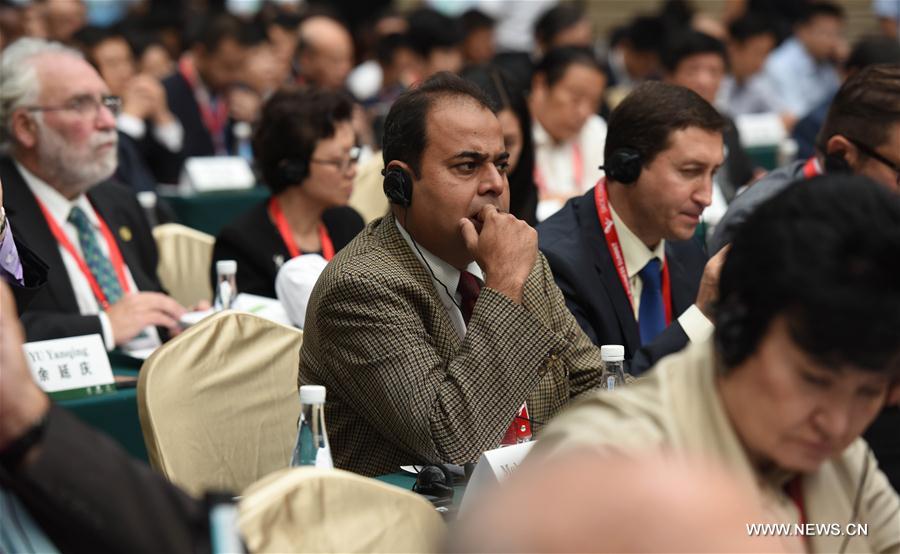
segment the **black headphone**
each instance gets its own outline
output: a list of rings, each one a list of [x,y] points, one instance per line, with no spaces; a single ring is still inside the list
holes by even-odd
[[[408,172],[401,167],[394,166],[381,171],[384,177],[383,184],[384,193],[391,203],[404,207],[410,207],[412,200],[412,179]]]
[[[448,504],[451,502],[454,495],[454,490],[453,486],[454,482],[453,476],[449,469],[442,464],[425,465],[418,473],[416,478],[416,482],[413,487],[414,492],[427,496],[433,503],[441,505]]]
[[[278,164],[278,176],[282,185],[286,186],[298,184],[304,180],[308,175],[308,164],[304,160],[296,159],[283,159]]]
[[[825,155],[824,164],[826,173],[832,174],[847,173],[853,173],[852,169],[846,159],[846,152],[835,152]]]
[[[627,147],[615,149],[606,161],[604,165],[600,167],[610,179],[623,184],[631,184],[637,181],[640,175],[643,163],[640,152],[633,148]]]

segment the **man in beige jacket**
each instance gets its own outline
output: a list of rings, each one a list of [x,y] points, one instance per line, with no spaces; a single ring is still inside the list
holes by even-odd
[[[756,211],[738,233],[722,271],[714,337],[664,359],[642,380],[616,393],[596,393],[563,414],[547,428],[532,456],[538,460],[551,454],[592,446],[630,453],[658,447],[717,459],[758,491],[758,499],[767,517],[764,521],[746,521],[747,535],[781,536],[788,549],[813,552],[900,552],[900,501],[860,435],[885,405],[900,401],[900,204],[900,199],[865,177],[827,176],[795,184]],[[756,524],[785,524],[781,527],[761,527]]]

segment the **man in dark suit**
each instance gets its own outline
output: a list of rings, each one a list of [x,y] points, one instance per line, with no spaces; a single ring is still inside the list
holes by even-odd
[[[75,51],[37,39],[21,39],[5,50],[1,70],[6,79],[1,124],[9,132],[10,158],[0,160],[0,177],[5,185],[5,210],[16,231],[49,266],[47,286],[35,295],[22,317],[29,341],[97,333],[101,334],[109,350],[116,346],[147,347],[160,343],[155,325],[177,332],[177,321],[184,309],[161,291],[156,274],[157,254],[149,226],[131,190],[107,181],[116,166],[115,97],[109,97],[106,85],[92,67]]]
[[[0,180],[0,280],[5,281],[12,289],[20,313],[38,291],[47,283],[47,264],[35,254],[20,237],[14,236],[3,207],[3,193],[2,180]]]
[[[596,345],[619,344],[626,348],[626,364],[632,374],[639,374],[665,355],[682,349],[690,339],[705,337],[713,328],[705,314],[715,293],[717,260],[709,264],[709,271],[704,275],[705,256],[699,245],[691,240],[703,209],[710,204],[713,175],[723,162],[722,130],[726,123],[716,110],[696,93],[682,87],[654,82],[640,85],[611,114],[605,147],[606,177],[583,196],[570,200],[560,211],[538,226],[539,244],[575,318]]]
[[[3,502],[3,523],[0,527],[0,550],[7,552],[25,551],[38,552],[56,549],[60,551],[203,552],[209,549],[208,517],[202,504],[191,498],[144,465],[133,460],[108,438],[86,426],[64,410],[51,404],[30,376],[22,349],[22,328],[16,318],[13,298],[5,284],[0,282],[0,403],[3,409],[0,419],[0,498]]]
[[[234,131],[233,106],[229,104],[227,96],[240,81],[248,51],[248,45],[255,40],[241,21],[228,14],[220,14],[203,21],[197,36],[190,49],[190,56],[185,56],[180,60],[177,71],[163,81],[168,105],[184,130],[182,148],[174,166],[169,159],[162,160],[162,167],[155,168],[160,182],[177,183],[184,160],[191,157],[237,154],[237,147]],[[246,100],[248,95],[243,95],[241,100]],[[258,97],[256,107],[260,104]]]

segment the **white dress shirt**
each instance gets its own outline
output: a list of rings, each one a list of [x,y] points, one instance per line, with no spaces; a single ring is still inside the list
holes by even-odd
[[[457,290],[461,272],[450,264],[444,261],[413,241],[411,237],[401,224],[395,218],[395,223],[401,235],[426,269],[456,331],[462,341],[466,336],[466,324],[460,309],[462,298]],[[482,284],[484,280],[482,269],[473,260],[465,270],[474,275]]]
[[[599,167],[603,162],[603,155],[607,130],[606,122],[599,116],[593,115],[586,121],[578,135],[571,140],[559,143],[552,138],[535,118],[532,124],[535,153],[535,173],[538,177],[541,196],[537,209],[537,219],[541,222],[561,208],[565,203],[551,196],[561,196],[568,198],[580,195],[595,185],[603,174]],[[581,165],[576,169],[578,157],[576,150],[580,151]],[[576,176],[580,173],[581,178],[576,183]]]
[[[652,258],[658,258],[662,263],[665,259],[665,240],[661,240],[659,244],[651,251],[624,223],[610,204],[611,214],[623,253],[631,291],[635,320],[638,320],[639,309],[643,283],[639,273]],[[691,342],[706,339],[712,332],[714,328],[712,324],[694,303],[690,305],[677,319]]]
[[[102,252],[109,258],[110,254],[108,246],[100,230],[98,215],[84,193],[71,202],[56,190],[16,162],[16,166],[31,191],[37,199],[47,210],[68,239],[79,256],[83,257],[76,227],[68,221],[71,210],[77,206],[83,210],[91,224],[97,241]],[[75,296],[81,315],[97,315],[101,323],[103,338],[107,350],[112,350],[116,347],[110,321],[94,294],[87,277],[83,274],[76,260],[62,245],[58,245],[59,250]],[[127,350],[158,346],[161,342],[155,327],[148,326],[143,333],[123,348]],[[137,286],[126,264],[125,274],[131,292],[138,291]]]

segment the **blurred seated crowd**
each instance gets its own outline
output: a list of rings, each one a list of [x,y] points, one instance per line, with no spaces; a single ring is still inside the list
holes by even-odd
[[[204,507],[51,403],[30,378],[21,343],[98,334],[109,352],[153,351],[184,332],[189,314],[221,306],[222,261],[234,262],[237,291],[276,300],[303,334],[296,385],[324,385],[333,466],[373,478],[412,464],[472,464],[488,449],[538,441],[521,470],[502,491],[459,522],[441,547],[452,551],[685,549],[799,551],[900,551],[900,31],[900,4],[874,1],[869,34],[848,41],[846,3],[812,0],[727,2],[714,18],[699,1],[668,0],[600,36],[590,3],[550,1],[424,2],[401,12],[387,1],[365,4],[287,1],[185,3],[164,1],[0,0],[0,257],[3,364],[0,395],[0,494],[19,518],[0,532],[0,551],[92,549],[208,551],[209,530]],[[262,195],[219,223],[209,264],[192,277],[214,293],[185,306],[161,282],[155,225],[179,221],[171,199],[204,195],[190,189],[190,164],[206,158],[230,159],[249,168]],[[868,523],[867,536],[750,538],[742,523]],[[620,345],[627,384],[606,391],[604,345]],[[61,462],[62,456],[97,464],[111,476],[107,484],[86,483]],[[687,532],[693,513],[721,525],[704,545]],[[593,525],[573,506],[588,506],[604,523],[599,538],[574,524]],[[157,512],[167,514],[138,534],[126,531]],[[682,529],[664,519],[685,499]],[[627,486],[652,473],[659,483]],[[716,494],[698,493],[704,482],[716,483]],[[100,506],[122,484],[116,502]]]

